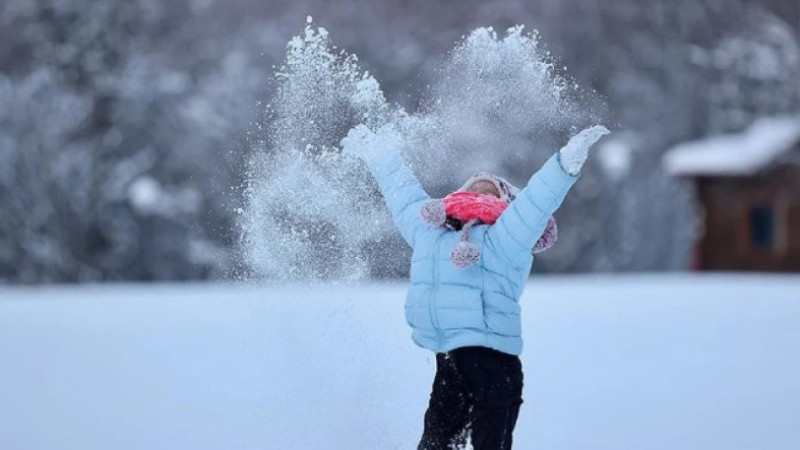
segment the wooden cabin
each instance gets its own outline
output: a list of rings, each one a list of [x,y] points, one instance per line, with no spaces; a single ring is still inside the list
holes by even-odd
[[[664,161],[668,171],[676,176],[691,178],[695,183],[699,226],[695,251],[695,269],[714,271],[755,271],[788,272],[800,271],[800,116],[760,119],[741,133],[719,136],[680,145],[666,153]]]

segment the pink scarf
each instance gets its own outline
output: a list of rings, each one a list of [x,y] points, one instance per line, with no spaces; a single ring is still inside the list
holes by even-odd
[[[509,204],[492,195],[469,192],[455,192],[448,195],[443,199],[446,215],[457,219],[463,223],[476,219],[483,223],[490,225],[495,223],[499,217]]]
[[[508,205],[505,201],[490,195],[470,192],[458,191],[448,195],[443,199],[434,199],[429,201],[421,208],[420,215],[425,222],[434,226],[444,226],[448,216],[456,219],[464,225],[461,231],[461,242],[455,246],[451,254],[451,259],[457,267],[464,268],[476,263],[480,256],[480,250],[473,244],[468,241],[470,228],[475,224],[480,223],[491,225],[495,223]],[[550,248],[557,241],[558,231],[554,217],[550,217],[543,233],[532,249],[532,253],[539,253]]]

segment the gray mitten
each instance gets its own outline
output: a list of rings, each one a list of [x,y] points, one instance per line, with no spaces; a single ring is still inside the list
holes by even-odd
[[[597,142],[601,137],[611,133],[606,127],[599,125],[585,129],[571,138],[567,144],[561,148],[559,159],[561,165],[564,170],[571,175],[576,176],[580,171],[588,155],[589,150],[593,144]]]

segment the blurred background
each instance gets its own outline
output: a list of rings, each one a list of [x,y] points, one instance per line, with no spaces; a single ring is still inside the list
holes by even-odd
[[[242,272],[238,221],[252,148],[250,133],[262,121],[274,68],[284,57],[288,40],[301,31],[309,14],[330,32],[336,45],[360,56],[362,65],[380,81],[388,99],[413,111],[436,66],[461,36],[480,25],[502,30],[519,23],[540,30],[542,41],[579,84],[597,92],[607,106],[607,123],[615,133],[598,147],[584,178],[559,214],[561,241],[535,268],[544,272],[606,272],[715,270],[800,271],[800,4],[795,0],[679,0],[387,1],[125,0],[4,0],[0,5],[0,283],[21,284],[132,280],[175,280],[231,278]],[[377,260],[376,276],[403,276],[408,259]],[[512,165],[508,176],[521,180],[530,174]]]
[[[453,46],[474,29],[491,25],[500,34],[517,23],[540,32],[541,43],[555,57],[555,71],[568,74],[587,93],[585,105],[614,132],[598,144],[577,184],[558,213],[560,242],[536,260],[534,271],[579,275],[533,277],[523,296],[525,402],[515,433],[515,448],[565,450],[797,450],[800,446],[800,49],[800,3],[796,0],[375,0],[0,0],[0,449],[405,449],[417,446],[435,364],[432,354],[412,345],[401,305],[407,290],[408,249],[389,222],[373,184],[350,222],[376,233],[343,259],[340,229],[325,221],[290,221],[319,253],[310,254],[311,279],[343,278],[339,260],[364,256],[370,282],[357,284],[191,283],[182,281],[251,279],[244,219],[280,234],[278,223],[247,215],[253,173],[290,190],[325,171],[311,171],[294,185],[253,169],[266,139],[275,82],[291,38],[303,32],[308,16],[379,81],[389,101],[418,112]],[[557,136],[520,160],[491,154],[505,178],[521,184],[569,136]],[[423,180],[434,196],[453,190],[459,180]],[[281,270],[287,254],[267,245],[262,255]],[[338,214],[339,196],[317,199]],[[346,132],[353,117],[334,116],[335,122]],[[360,219],[384,213],[377,226]]]

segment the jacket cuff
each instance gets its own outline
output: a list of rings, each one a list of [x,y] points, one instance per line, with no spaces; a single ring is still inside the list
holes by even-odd
[[[567,172],[562,166],[560,162],[560,157],[559,153],[554,153],[543,166],[541,172],[543,182],[555,190],[556,189],[570,188],[580,177],[580,173],[573,175]]]

